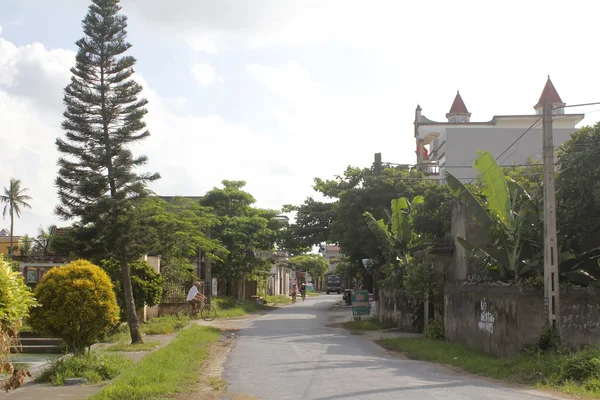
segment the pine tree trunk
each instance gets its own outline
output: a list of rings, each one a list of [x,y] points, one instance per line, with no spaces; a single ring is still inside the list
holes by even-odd
[[[129,267],[125,258],[126,257],[121,257],[121,263],[122,281],[124,292],[125,303],[127,308],[128,320],[132,344],[141,343],[143,342],[139,329],[139,321],[137,317],[131,282]]]
[[[9,254],[12,255],[13,253],[13,246],[14,226],[14,211],[12,206],[11,205],[10,210],[11,225],[10,232],[10,243]]]

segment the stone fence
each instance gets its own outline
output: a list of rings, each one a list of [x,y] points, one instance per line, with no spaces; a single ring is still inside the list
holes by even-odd
[[[478,349],[496,356],[512,356],[519,352],[526,344],[535,343],[546,323],[543,293],[542,288],[525,288],[501,287],[486,285],[446,285],[444,299],[445,340],[462,343],[471,348]],[[562,340],[571,347],[579,347],[600,342],[600,292],[582,288],[564,288],[560,294],[560,327]]]

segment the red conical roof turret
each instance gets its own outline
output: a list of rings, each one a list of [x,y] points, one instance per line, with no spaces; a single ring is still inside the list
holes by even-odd
[[[534,109],[538,109],[538,108],[543,106],[544,101],[547,99],[549,100],[550,104],[555,105],[564,105],[564,104],[548,75],[548,78],[541,95],[538,102],[534,107]]]
[[[469,114],[469,113],[463,100],[458,90],[457,93],[450,110],[448,114]]]

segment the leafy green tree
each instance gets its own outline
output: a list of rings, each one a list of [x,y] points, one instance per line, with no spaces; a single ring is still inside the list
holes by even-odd
[[[88,347],[97,341],[100,336],[107,333],[119,323],[119,310],[112,284],[108,275],[99,267],[85,260],[77,260],[59,268],[54,268],[47,272],[36,288],[35,295],[42,307],[32,309],[30,321],[34,329],[62,338],[73,353],[80,354]]]
[[[589,251],[599,246],[598,231],[600,224],[600,204],[597,199],[600,194],[600,166],[597,162],[597,157],[600,152],[600,122],[592,127],[586,126],[571,135],[571,139],[564,143],[557,151],[558,176],[556,182],[557,219],[560,236],[571,239],[568,245],[577,253]]]
[[[28,317],[30,308],[36,306],[37,304],[30,290],[24,282],[22,274],[13,270],[10,264],[0,255],[0,373],[12,373],[13,370],[10,357],[11,353],[11,348],[24,318]],[[6,389],[12,388],[13,389],[19,386],[19,379],[9,379],[5,384]]]
[[[19,248],[19,254],[22,256],[27,257],[32,255],[34,247],[34,242],[27,234],[23,236],[21,244]]]
[[[295,268],[296,270],[306,272],[313,278],[318,278],[324,275],[330,268],[329,264],[325,258],[319,254],[305,254],[293,257],[288,260],[289,265]]]
[[[246,182],[223,180],[223,188],[215,188],[207,193],[200,202],[204,206],[211,207],[219,221],[219,225],[212,229],[212,237],[218,240],[229,251],[226,257],[215,260],[213,273],[228,281],[234,279],[248,278],[258,271],[264,271],[267,266],[264,259],[257,257],[256,252],[272,251],[277,240],[280,223],[275,218],[277,214],[274,210],[261,209],[253,207],[255,200],[251,194],[243,190]]]
[[[283,206],[283,212],[295,212],[295,223],[292,224],[283,231],[280,242],[282,247],[288,250],[293,255],[303,254],[309,251],[313,246],[317,246],[329,240],[330,226],[335,217],[334,207],[334,203],[330,202],[319,202],[309,197],[300,206],[288,205]]]
[[[13,250],[14,222],[15,216],[20,219],[22,208],[31,208],[28,202],[32,198],[26,194],[28,190],[27,188],[22,188],[20,179],[10,178],[9,188],[4,187],[4,194],[0,196],[0,203],[4,204],[3,213],[4,219],[8,213],[10,220],[10,241],[9,254],[12,254]]]
[[[144,221],[135,218],[141,216],[136,201],[148,195],[147,184],[159,178],[158,174],[135,172],[138,168],[146,164],[147,156],[134,156],[129,147],[149,136],[143,117],[147,113],[146,100],[139,97],[143,88],[133,79],[135,58],[124,54],[132,47],[126,40],[127,17],[119,13],[121,9],[118,0],[93,0],[83,21],[84,37],[76,42],[78,50],[70,84],[65,89],[64,102],[66,106],[62,126],[66,137],[57,139],[56,144],[62,156],[59,160],[59,175],[56,181],[60,202],[56,210],[58,215],[65,219],[77,218],[75,233],[81,241],[87,239],[102,244],[107,255],[116,257],[120,261],[125,299],[132,342],[137,343],[142,341],[135,306],[128,264],[144,253],[147,246],[145,242]]]
[[[160,303],[165,287],[165,279],[146,262],[141,260],[137,260],[129,263],[129,268],[131,272],[131,279],[133,292],[135,303],[140,310],[144,304],[151,307]],[[127,319],[123,287],[121,279],[120,262],[113,258],[107,260],[103,260],[101,267],[109,276],[113,284],[119,307],[121,311],[120,316],[123,321]]]
[[[452,208],[456,201],[449,188],[445,185],[433,185],[425,190],[422,197],[424,201],[413,204],[414,208],[412,212],[412,228],[414,232],[418,237],[418,241],[423,243],[427,242],[431,243],[446,242],[450,240],[451,226],[451,216]]]

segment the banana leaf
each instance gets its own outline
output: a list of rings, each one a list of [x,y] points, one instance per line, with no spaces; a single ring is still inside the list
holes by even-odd
[[[570,281],[576,283],[586,286],[590,285],[597,281],[597,279],[593,277],[587,272],[581,269],[573,271],[564,272],[561,274]]]
[[[392,217],[392,233],[397,241],[402,241],[406,243],[410,242],[411,234],[410,223],[407,216],[404,213],[405,210],[409,210],[409,205],[408,200],[404,197],[400,198],[396,198],[391,201]]]
[[[459,236],[457,236],[456,239],[461,246],[468,252],[478,251],[484,254],[496,262],[507,271],[511,271],[507,253],[506,252],[498,251],[490,246],[481,246],[474,244]]]
[[[513,228],[514,220],[511,208],[511,200],[506,177],[503,171],[497,164],[493,156],[488,151],[478,151],[479,156],[474,163],[474,168],[480,171],[479,179],[482,184],[482,190],[483,194],[486,198],[487,208],[498,215],[499,219],[504,223]]]
[[[492,219],[485,208],[466,187],[463,183],[455,177],[450,172],[446,172],[446,180],[447,184],[454,196],[464,202],[467,206],[470,214],[476,222],[482,226],[485,230],[489,232],[492,226]]]

